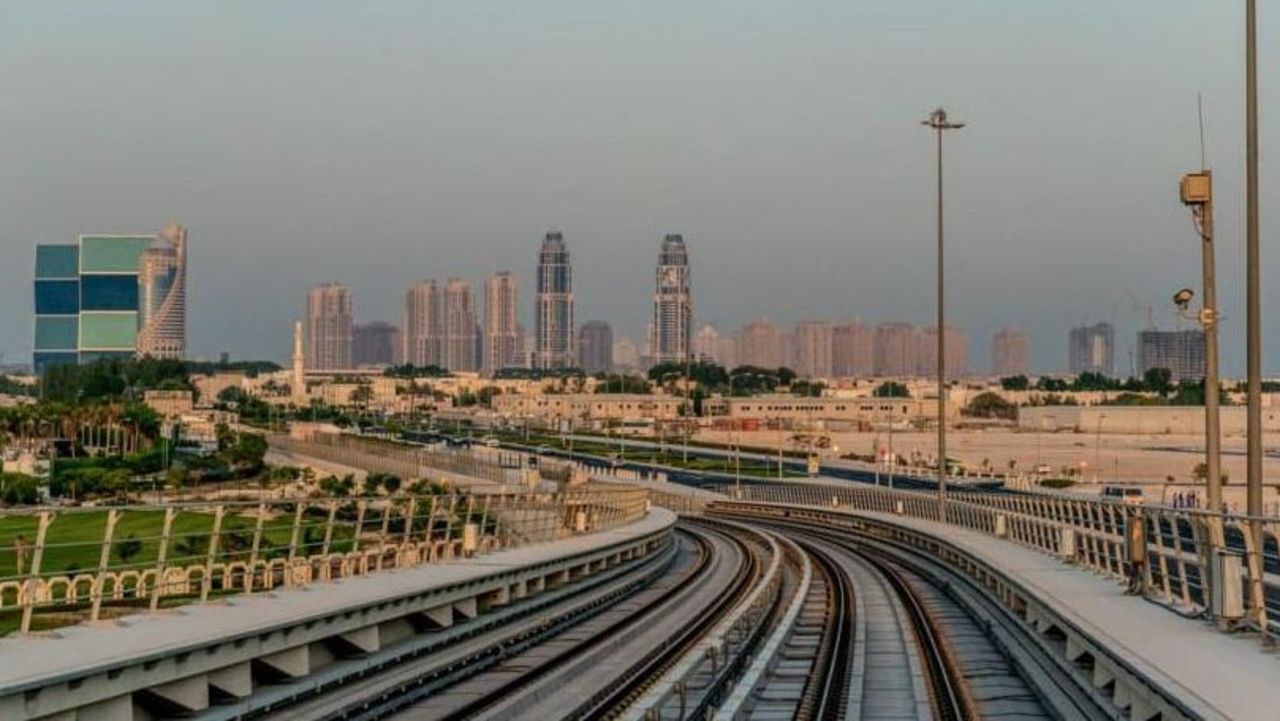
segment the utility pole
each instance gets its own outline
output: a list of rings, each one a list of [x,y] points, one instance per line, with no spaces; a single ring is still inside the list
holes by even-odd
[[[937,108],[922,124],[936,131],[937,192],[936,198],[937,258],[937,320],[936,324],[938,401],[937,408],[938,440],[938,486],[939,520],[945,523],[947,519],[946,498],[946,488],[948,469],[946,450],[946,369],[945,346],[945,295],[943,173],[943,131],[963,128],[965,124],[949,121],[945,110]]]
[[[1202,253],[1202,280],[1203,306],[1197,317],[1203,329],[1205,349],[1205,367],[1204,390],[1206,453],[1205,458],[1207,509],[1214,513],[1222,513],[1218,348],[1218,336],[1212,186],[1212,174],[1207,168],[1198,172],[1185,175],[1180,184],[1181,201],[1190,208],[1200,234]],[[1175,302],[1181,310],[1190,299],[1190,291],[1180,291],[1175,297]]]

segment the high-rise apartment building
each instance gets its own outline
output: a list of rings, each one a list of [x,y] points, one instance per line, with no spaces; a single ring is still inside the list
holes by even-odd
[[[611,371],[613,367],[613,351],[614,345],[612,328],[609,323],[599,320],[593,320],[583,324],[579,330],[578,337],[578,346],[579,352],[578,367],[591,374]]]
[[[519,366],[522,347],[520,327],[518,321],[517,292],[517,281],[512,273],[503,271],[487,279],[485,285],[485,301],[483,365],[485,372],[491,374],[504,369]]]
[[[353,304],[351,292],[347,287],[335,282],[329,282],[314,287],[308,292],[306,310],[306,349],[307,368],[315,370],[342,370],[353,368]]]
[[[574,298],[572,290],[572,272],[570,256],[561,233],[553,231],[546,233],[540,249],[537,273],[536,321],[535,330],[535,366],[544,369],[556,369],[572,367],[576,359],[574,349]]]
[[[875,329],[874,348],[874,373],[878,376],[911,376],[916,374],[918,365],[917,356],[918,345],[915,328],[909,323],[890,322],[877,325]]]
[[[795,363],[794,369],[799,376],[811,378],[832,378],[833,336],[833,329],[830,323],[823,321],[802,321],[796,325],[793,336]]]
[[[691,340],[691,351],[694,362],[700,362],[719,363],[716,357],[717,344],[721,336],[714,326],[706,324],[696,330]]]
[[[669,234],[662,240],[655,276],[655,288],[653,310],[653,335],[651,339],[652,359],[654,363],[685,363],[691,361],[692,316],[691,276],[687,250],[683,237],[678,234]]]
[[[766,368],[777,368],[783,365],[782,335],[779,329],[766,319],[760,317],[743,327],[739,339],[739,361],[740,365]]]
[[[461,372],[475,371],[479,369],[477,355],[477,320],[473,290],[470,283],[460,278],[450,278],[445,285],[443,295],[442,330],[443,366],[450,371]]]
[[[402,334],[399,328],[389,323],[376,321],[364,324],[354,324],[353,329],[353,365],[357,367],[398,365],[401,361],[403,346]]]
[[[186,229],[180,225],[173,224],[166,227],[158,236],[155,243],[141,254],[139,273],[139,312],[138,351],[140,355],[166,359],[182,359],[186,353]]]
[[[869,377],[874,374],[874,360],[875,334],[871,328],[855,320],[835,326],[832,332],[832,374],[837,377]]]
[[[948,325],[945,332],[946,378],[951,379],[963,377],[968,374],[968,351],[967,336],[963,330]],[[937,361],[937,333],[936,326],[930,326],[922,329],[917,335],[917,347],[916,356],[917,364],[916,375],[933,379],[938,374]]]
[[[1114,358],[1115,346],[1114,329],[1111,324],[1103,322],[1088,326],[1081,326],[1071,329],[1069,336],[1069,368],[1071,373],[1093,372],[1108,375],[1114,375]]]
[[[614,368],[618,370],[638,370],[640,363],[640,350],[630,338],[624,336],[615,341],[613,345],[612,358]]]
[[[1205,343],[1203,330],[1170,331],[1148,330],[1138,333],[1137,344],[1138,373],[1144,374],[1149,370],[1161,368],[1170,370],[1172,382],[1191,381],[1201,381],[1205,376]]]
[[[162,349],[166,357],[180,357],[185,348],[185,247],[180,273],[174,262],[165,267],[158,257],[144,261],[147,250],[160,244],[156,235],[81,235],[74,244],[44,244],[37,246],[34,285],[35,324],[33,365],[38,374],[51,365],[69,363],[89,363],[100,359],[133,358],[141,351],[139,328],[152,328],[151,337],[164,341],[158,346],[148,345],[148,349]],[[164,234],[167,240],[177,232],[168,228]],[[145,264],[146,284],[142,282]]]
[[[994,375],[1002,377],[1028,374],[1028,340],[1026,334],[1013,328],[1002,328],[992,335],[992,371]]]
[[[436,281],[431,278],[414,284],[406,291],[403,333],[405,362],[416,367],[438,366],[442,365],[442,316],[439,293]]]

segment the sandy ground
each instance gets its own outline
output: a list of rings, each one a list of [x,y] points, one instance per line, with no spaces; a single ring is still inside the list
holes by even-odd
[[[1016,460],[1018,470],[1029,471],[1044,463],[1057,471],[1065,466],[1080,469],[1084,463],[1081,490],[1098,489],[1112,481],[1143,482],[1152,498],[1203,487],[1193,481],[1193,469],[1203,458],[1203,437],[1194,435],[1101,435],[1071,432],[1037,433],[1008,430],[953,430],[948,431],[948,455],[974,468],[981,467],[985,458],[994,469],[1007,470],[1011,459]],[[1223,439],[1223,469],[1229,478],[1223,497],[1227,504],[1244,506],[1245,437],[1231,436]],[[1275,456],[1264,458],[1264,503],[1280,506],[1280,433],[1264,436],[1264,449]],[[884,448],[888,443],[887,433],[836,432],[828,434],[840,453],[872,454],[877,442]],[[900,456],[911,457],[913,450],[931,458],[937,449],[935,433],[894,432],[893,448]],[[698,438],[714,442],[728,442],[732,437],[744,445],[776,447],[780,437],[776,431],[744,432],[702,431]]]

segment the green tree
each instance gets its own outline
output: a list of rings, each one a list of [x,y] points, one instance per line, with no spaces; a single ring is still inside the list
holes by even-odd
[[[477,402],[482,406],[486,408],[491,408],[493,398],[498,395],[502,395],[502,388],[491,385],[486,385],[479,390],[477,394]]]
[[[1017,415],[1017,405],[992,392],[985,392],[973,397],[963,410],[963,414],[971,417],[984,418],[1014,419]]]
[[[382,481],[382,486],[388,495],[393,495],[401,488],[402,482],[400,477],[392,474],[386,474]]]
[[[904,384],[893,381],[884,381],[872,391],[873,396],[879,398],[911,398],[910,392]]]
[[[1003,390],[1010,391],[1024,391],[1030,389],[1030,382],[1027,376],[1019,374],[1012,376],[1001,378],[1000,383]]]
[[[1159,394],[1162,398],[1167,397],[1173,389],[1172,374],[1170,370],[1166,368],[1151,368],[1144,372],[1142,382],[1145,390]]]
[[[1047,376],[1042,376],[1037,379],[1036,389],[1041,391],[1061,393],[1070,390],[1070,385],[1066,380]]]

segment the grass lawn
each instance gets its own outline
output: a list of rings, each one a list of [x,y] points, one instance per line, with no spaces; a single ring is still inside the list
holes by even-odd
[[[97,570],[108,511],[70,511],[54,517],[48,530],[41,570],[42,574]],[[141,548],[129,561],[129,566],[146,567],[155,564],[160,544],[164,513],[157,510],[133,510],[126,507],[121,510],[114,535],[110,564],[115,569],[125,565],[120,555],[123,542],[133,539],[141,542]],[[215,519],[211,512],[182,511],[174,519],[167,558],[170,563],[186,565],[201,562],[207,552],[207,540]],[[16,574],[15,540],[23,535],[28,545],[26,570],[29,571],[38,524],[36,516],[7,515],[0,517],[0,579]],[[220,544],[220,558],[242,555],[250,548],[256,518],[229,513],[224,517]],[[292,530],[293,514],[282,514],[266,520],[260,551],[265,557],[287,552]],[[300,545],[306,544],[308,552],[317,553],[322,542],[326,516],[321,513],[310,513],[304,516]],[[337,522],[330,549],[341,552],[349,547],[353,531],[350,525]]]

